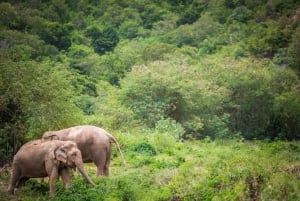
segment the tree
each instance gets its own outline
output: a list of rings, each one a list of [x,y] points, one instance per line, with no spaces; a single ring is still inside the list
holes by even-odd
[[[163,14],[167,13],[167,11],[162,9],[163,8],[156,6],[158,5],[152,4],[145,4],[147,5],[144,5],[143,13],[142,11],[141,16],[143,23],[144,28],[149,29],[151,29],[154,23],[158,21],[162,20],[162,18]]]
[[[36,35],[33,34],[23,33],[19,31],[11,30],[2,30],[4,31],[0,31],[0,39],[2,42],[1,46],[9,52],[15,51],[19,52],[13,56],[18,57],[28,60],[31,59],[35,60],[41,57],[46,57],[44,56],[52,57],[58,54],[58,50],[53,46],[52,45],[48,45]],[[14,48],[10,49],[6,49],[13,46]]]
[[[39,31],[39,33],[38,33],[43,40],[49,44],[56,46],[59,50],[67,50],[71,45],[71,38],[72,26],[68,24],[61,24],[57,22],[51,22],[47,21],[43,23],[44,29]]]
[[[228,97],[228,92],[224,87],[216,85],[202,78],[196,69],[189,71],[189,67],[181,64],[177,65],[162,61],[157,61],[144,66],[135,66],[132,70],[121,82],[121,88],[119,96],[122,103],[133,112],[135,119],[143,123],[152,129],[158,121],[162,119],[172,119],[182,125],[186,132],[185,134],[192,134],[197,138],[203,138],[206,134],[212,137],[216,137],[213,131],[208,132],[216,121],[211,121],[217,114],[222,113],[222,110]]]
[[[191,24],[197,21],[203,11],[207,6],[208,5],[208,1],[206,0],[202,0],[200,1],[184,1],[179,5],[176,6],[178,10],[176,11],[180,13],[181,13],[180,18],[177,22],[177,25],[187,24]],[[180,8],[180,7],[184,7],[185,8]]]
[[[130,20],[123,22],[120,26],[118,31],[120,36],[120,37],[125,38],[131,39],[137,37],[138,33],[139,23],[133,20]]]
[[[88,28],[86,32],[86,34],[87,36],[92,38],[92,44],[94,48],[95,52],[96,52],[101,55],[108,51],[112,51],[119,41],[119,38],[116,31],[112,28],[111,27],[107,27],[105,28],[101,31],[98,27],[93,26],[89,28]]]
[[[246,41],[246,46],[249,52],[257,56],[271,58],[273,58],[274,54],[278,51],[279,48],[287,47],[288,42],[289,42],[291,37],[289,27],[282,27],[276,22],[272,20],[270,20],[263,23],[257,24],[256,23],[251,26],[248,26],[249,30],[253,30],[250,35]]]
[[[165,35],[164,40],[169,43],[175,44],[179,47],[183,46],[184,45],[189,45],[194,47],[198,47],[198,46],[202,41],[211,36],[215,36],[216,32],[217,34],[221,28],[221,25],[213,20],[211,17],[207,16],[202,16],[202,17],[192,24],[188,25],[182,25],[178,28],[173,31],[172,31]]]
[[[300,115],[300,95],[298,87],[300,83],[299,77],[290,69],[278,68],[271,73],[273,74],[271,82],[273,87],[274,99],[274,103],[272,109],[272,113],[268,130],[266,132],[269,138],[274,139],[296,140],[300,139],[299,131],[300,127],[299,119]]]
[[[1,3],[0,4],[0,27],[3,26],[5,26],[12,29],[15,29],[19,27],[20,19],[19,21],[19,16],[16,9],[15,10],[14,6],[9,3],[3,2]]]
[[[37,62],[24,60],[24,57],[17,57],[16,54],[23,54],[13,47],[1,48],[0,55],[1,60],[0,71],[0,124],[0,131],[1,135],[0,143],[1,145],[0,156],[11,155],[16,151],[19,146],[27,140],[40,137],[44,131],[49,130],[63,128],[78,123],[81,117],[80,110],[75,106],[73,101],[74,93],[70,83],[70,74],[58,66],[54,68],[50,62]]]
[[[294,33],[292,37],[291,43],[289,44],[289,48],[288,55],[290,58],[291,67],[296,70],[297,70],[298,74],[300,74],[300,27],[298,27]]]

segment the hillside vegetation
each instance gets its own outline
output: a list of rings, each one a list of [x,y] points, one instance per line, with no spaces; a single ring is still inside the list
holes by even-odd
[[[0,93],[1,144],[0,157],[12,153],[13,148],[30,139],[41,136],[44,131],[59,129],[78,124],[92,124],[102,126],[109,130],[129,130],[139,127],[154,128],[162,122],[175,122],[181,130],[178,137],[202,139],[207,136],[211,138],[280,139],[299,139],[300,119],[299,73],[300,43],[300,13],[299,2],[295,0],[270,0],[258,1],[236,0],[192,0],[162,1],[124,0],[120,1],[104,0],[77,1],[61,0],[29,1],[2,1],[0,5],[1,16],[0,25],[0,52],[1,62]]]
[[[46,130],[56,130],[76,125],[89,124],[105,128],[119,139],[122,147],[132,161],[126,171],[118,164],[114,164],[118,174],[109,179],[96,180],[98,184],[107,183],[109,190],[105,191],[99,187],[92,194],[99,191],[110,199],[135,200],[121,196],[131,195],[140,201],[142,188],[155,195],[154,200],[249,200],[249,186],[253,184],[254,192],[263,200],[275,199],[282,200],[296,200],[300,197],[295,190],[299,185],[299,165],[296,160],[300,145],[293,141],[300,140],[300,4],[298,0],[126,0],[12,0],[8,1],[2,0],[0,6],[0,165],[9,160],[22,144],[31,139],[40,138]],[[268,162],[272,146],[281,147],[273,169]],[[153,155],[149,156],[138,155],[140,149]],[[194,170],[196,175],[187,175],[189,167]],[[157,149],[157,143],[154,139],[161,140],[161,147]],[[83,182],[76,180],[75,185],[84,186]],[[191,186],[184,186],[188,179],[191,179]],[[281,192],[294,193],[291,198]],[[143,182],[144,174],[152,175]],[[228,164],[221,159],[233,159]],[[296,179],[287,184],[287,178]],[[255,167],[261,159],[263,165]],[[292,160],[285,164],[285,157]],[[275,194],[270,193],[269,189],[275,189]],[[227,145],[216,143],[229,141]],[[125,191],[117,192],[118,187]],[[203,192],[199,198],[197,192]]]
[[[58,190],[53,201],[127,201],[202,201],[206,200],[233,201],[254,201],[265,200],[288,201],[298,201],[300,197],[299,189],[300,185],[300,147],[299,143],[277,142],[267,142],[255,141],[246,143],[233,141],[193,141],[177,142],[167,133],[148,133],[147,139],[119,134],[118,138],[125,144],[125,157],[128,165],[123,165],[117,151],[114,152],[111,167],[111,173],[109,177],[95,178],[96,168],[93,163],[84,166],[98,187],[90,187],[79,173],[74,173],[71,188],[67,190],[63,188],[62,181],[58,181]],[[0,193],[2,200],[19,201],[44,201],[48,200],[49,189],[48,182],[42,184],[38,180],[30,179],[22,190],[17,190],[14,196],[8,196],[6,190],[9,174],[0,175],[1,184]]]

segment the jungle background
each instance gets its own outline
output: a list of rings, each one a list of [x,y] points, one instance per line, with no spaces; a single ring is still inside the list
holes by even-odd
[[[0,0],[0,167],[10,161],[20,146],[28,140],[40,138],[45,131],[62,129],[76,125],[90,124],[102,127],[118,138],[130,164],[124,168],[118,160],[118,153],[114,152],[111,178],[93,178],[100,187],[92,190],[79,178],[74,179],[74,189],[82,189],[82,194],[93,200],[284,200],[299,200],[300,175],[299,153],[300,121],[300,4],[297,0],[131,0]],[[15,199],[47,199],[47,186],[34,181]],[[60,190],[57,200],[81,200],[80,195],[73,192]],[[10,177],[8,173],[0,176],[5,182]],[[88,166],[93,176],[93,165]],[[5,183],[0,192],[4,194]]]

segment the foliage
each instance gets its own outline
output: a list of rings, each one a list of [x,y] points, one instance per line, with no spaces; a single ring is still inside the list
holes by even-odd
[[[71,45],[71,35],[72,27],[68,24],[62,24],[54,22],[45,22],[43,25],[42,29],[39,34],[42,39],[49,44],[56,46],[57,48],[61,50],[65,50],[69,48]]]
[[[276,52],[273,52],[280,48],[285,47],[285,46],[290,40],[291,35],[290,34],[290,29],[289,27],[285,27],[277,23],[272,20],[270,20],[263,23],[248,27],[254,30],[255,30],[248,39],[247,43],[248,43],[247,47],[251,53],[252,53],[259,56],[269,57],[273,57]]]
[[[40,57],[44,57],[47,56],[51,58],[58,54],[58,50],[53,46],[52,45],[48,45],[36,35],[29,34],[25,34],[21,32],[13,30],[4,30],[0,32],[0,35],[2,51],[9,52],[10,56],[10,59],[17,60],[29,60],[31,59],[36,60],[40,58]],[[12,48],[8,48],[12,46],[14,47]]]
[[[0,92],[1,144],[1,156],[16,151],[21,143],[38,136],[45,130],[77,124],[93,124],[113,130],[130,131],[142,128],[152,132],[145,132],[146,137],[153,132],[157,142],[176,138],[217,139],[235,138],[242,139],[299,139],[299,52],[299,29],[300,21],[299,2],[294,0],[261,1],[257,0],[191,0],[159,1],[132,0],[112,1],[81,0],[76,2],[68,0],[32,1],[0,1],[0,40],[1,62]]]
[[[138,36],[138,31],[140,24],[138,22],[131,20],[132,21],[128,20],[124,22],[120,25],[119,29],[119,33],[120,37],[130,39],[134,38]]]
[[[159,133],[164,133],[172,135],[174,138],[175,139],[179,140],[180,138],[184,133],[184,129],[181,124],[180,124],[174,120],[170,119],[162,119],[158,121],[155,126],[155,130]]]
[[[81,116],[80,110],[76,108],[72,100],[74,95],[73,90],[70,85],[69,73],[61,67],[53,68],[51,62],[47,62],[21,61],[24,59],[18,49],[13,47],[8,49],[1,49],[1,60],[4,61],[0,66],[1,70],[0,88],[1,94],[1,107],[0,111],[1,125],[1,135],[3,138],[1,141],[1,147],[9,149],[2,154],[12,154],[10,148],[13,140],[19,147],[24,141],[41,136],[42,132],[50,128],[62,128],[71,124],[76,124]]]
[[[0,27],[6,26],[6,27],[10,28],[14,28],[18,27],[19,20],[18,16],[17,11],[10,3],[2,2],[0,5],[0,10],[1,16]]]
[[[300,58],[299,53],[300,55],[300,36],[299,32],[300,28],[298,27],[296,30],[296,31],[292,37],[292,41],[289,46],[288,57],[288,61],[286,63],[290,64],[292,68],[296,70],[299,74],[300,59],[298,58]]]
[[[111,176],[107,178],[92,178],[98,186],[94,188],[87,185],[84,180],[74,175],[72,188],[65,190],[59,180],[57,195],[53,200],[254,200],[299,200],[299,144],[293,140],[300,140],[300,103],[299,32],[300,18],[299,1],[291,0],[262,1],[258,0],[175,0],[160,1],[130,0],[111,1],[85,0],[17,1],[0,2],[0,167],[9,160],[22,144],[29,140],[39,138],[45,130],[54,130],[82,124],[90,124],[105,128],[116,136],[129,165],[121,166],[117,150],[113,149],[111,165]],[[17,191],[15,197],[6,194],[9,173],[0,174],[0,197],[6,200],[48,200],[48,185],[32,179],[27,183],[23,191]],[[96,171],[94,165],[86,165],[89,174],[94,175]]]
[[[108,51],[112,51],[119,41],[119,38],[116,32],[113,28],[109,27],[107,27],[103,30],[102,31],[100,30],[96,27],[92,27],[88,29],[86,35],[92,38],[92,44],[94,48],[95,52],[96,52],[101,55]]]
[[[211,18],[208,16],[204,15],[195,22],[193,24],[187,25],[183,25],[179,27],[175,30],[167,34],[166,33],[166,38],[165,40],[170,43],[174,44],[180,47],[184,45],[188,45],[198,47],[199,43],[200,43],[204,40],[210,36],[214,36],[216,32],[217,33],[218,33],[221,26]]]
[[[156,151],[155,148],[148,143],[142,142],[144,143],[141,143],[137,145],[134,147],[134,151],[140,153],[138,154],[143,153],[150,156],[156,155]]]
[[[61,179],[57,184],[58,189],[53,200],[138,200],[144,201],[165,200],[266,200],[270,199],[279,200],[299,200],[299,178],[300,174],[299,159],[300,145],[296,142],[264,142],[260,141],[242,142],[224,140],[207,142],[201,141],[194,141],[176,142],[171,146],[162,148],[162,152],[156,152],[156,154],[148,154],[156,145],[137,133],[127,133],[124,143],[128,148],[123,148],[128,165],[124,166],[117,160],[111,160],[111,175],[108,177],[94,178],[96,170],[94,164],[85,164],[85,168],[98,187],[93,187],[87,184],[80,174],[74,173],[71,186],[68,190],[63,187]],[[14,196],[9,196],[4,188],[0,188],[0,195],[6,200],[48,200],[48,184],[39,182],[34,179],[30,179],[22,190],[18,190]],[[7,181],[7,176],[0,175],[0,182]]]

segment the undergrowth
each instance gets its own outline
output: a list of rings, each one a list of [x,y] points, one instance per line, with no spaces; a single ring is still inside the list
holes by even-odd
[[[154,134],[145,138],[135,138],[124,134],[117,137],[123,145],[124,154],[128,164],[124,166],[120,161],[118,153],[114,150],[111,166],[111,175],[107,177],[95,178],[96,167],[92,164],[85,164],[86,169],[93,180],[98,186],[94,188],[87,184],[79,173],[75,173],[72,180],[72,185],[70,189],[64,189],[61,181],[57,182],[58,188],[54,201],[115,201],[119,200],[130,201],[157,201],[206,200],[230,200],[286,200],[293,201],[300,200],[300,144],[296,142],[272,142],[254,141],[250,142],[224,141],[190,141],[180,142],[174,138],[168,146],[162,145],[168,143],[169,136],[160,136]],[[18,190],[14,196],[7,196],[6,189],[1,188],[1,197],[5,200],[48,200],[48,184],[31,179],[22,190]],[[1,186],[5,188],[10,175],[1,175]]]

